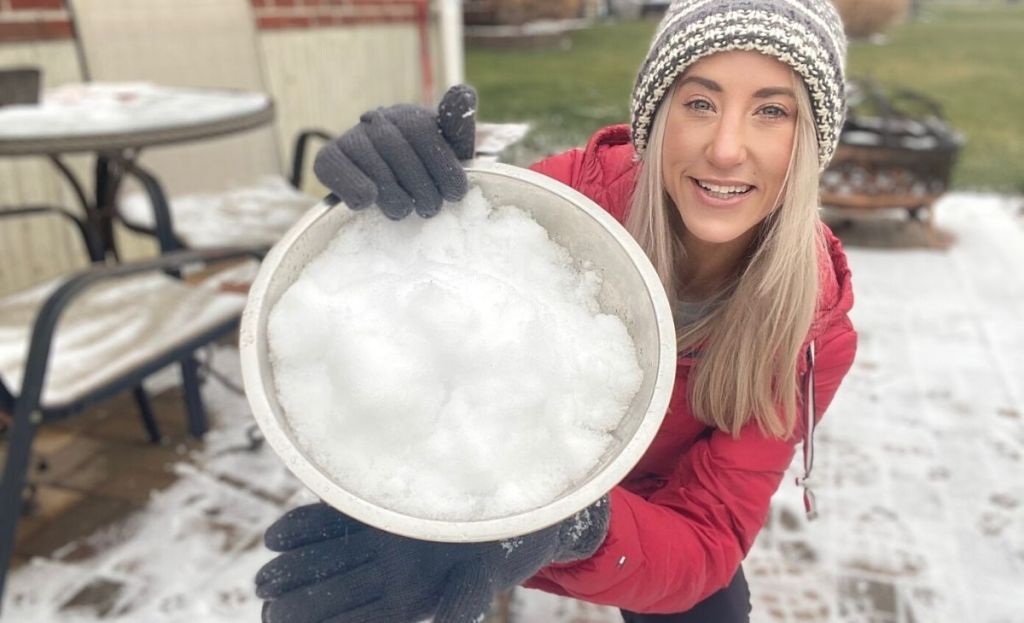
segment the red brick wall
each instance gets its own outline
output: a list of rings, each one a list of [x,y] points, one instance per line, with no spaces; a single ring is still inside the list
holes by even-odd
[[[421,0],[251,0],[260,30],[270,30],[288,28],[312,28],[354,24],[401,22],[414,22],[417,17],[417,6],[421,4]],[[0,43],[72,38],[73,34],[63,0],[0,0]]]

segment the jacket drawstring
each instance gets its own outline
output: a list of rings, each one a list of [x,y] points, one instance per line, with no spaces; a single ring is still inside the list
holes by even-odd
[[[817,508],[814,494],[809,481],[813,467],[814,457],[814,433],[816,421],[814,378],[815,349],[813,339],[807,349],[807,372],[805,376],[803,392],[803,405],[805,412],[805,419],[803,435],[803,477],[796,477],[796,485],[803,487],[803,498],[807,519],[812,520],[817,519]]]

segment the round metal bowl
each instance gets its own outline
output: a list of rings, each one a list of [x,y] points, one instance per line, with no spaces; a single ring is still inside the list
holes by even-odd
[[[342,205],[332,206],[322,202],[308,212],[268,254],[251,289],[240,327],[240,350],[244,385],[254,416],[269,444],[300,481],[331,506],[363,522],[386,531],[418,539],[451,542],[473,542],[502,539],[529,533],[552,525],[596,501],[625,477],[643,455],[659,428],[667,408],[674,379],[676,360],[675,334],[671,311],[663,288],[648,258],[624,228],[594,202],[567,186],[532,171],[501,164],[483,164],[466,169],[471,185],[479,187],[493,205],[512,204],[527,210],[577,261],[591,261],[604,278],[599,300],[603,311],[620,316],[634,341],[645,378],[613,437],[617,440],[575,486],[542,505],[518,514],[481,520],[452,521],[409,515],[354,495],[302,450],[277,399],[267,342],[267,319],[271,309],[312,258],[319,254],[354,213]]]

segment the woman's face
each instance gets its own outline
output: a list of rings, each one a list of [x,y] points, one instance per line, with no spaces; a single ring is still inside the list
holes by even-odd
[[[707,57],[695,63],[679,78],[667,119],[662,155],[662,174],[665,187],[681,216],[684,227],[683,242],[689,250],[711,245],[746,246],[758,224],[779,204],[795,137],[797,109],[791,69],[779,61],[755,52],[729,51]]]

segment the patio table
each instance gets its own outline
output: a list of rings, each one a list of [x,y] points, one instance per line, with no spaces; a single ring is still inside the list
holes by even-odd
[[[156,179],[135,162],[143,148],[210,139],[253,129],[271,123],[274,115],[273,101],[264,93],[206,89],[165,87],[146,83],[88,83],[67,85],[49,92],[40,104],[0,107],[0,157],[42,156],[49,158],[70,184],[88,219],[102,239],[95,260],[118,257],[113,235],[117,190],[126,175],[137,177],[145,184],[157,184]],[[61,158],[67,154],[90,153],[95,155],[95,184],[91,198],[79,180]]]

